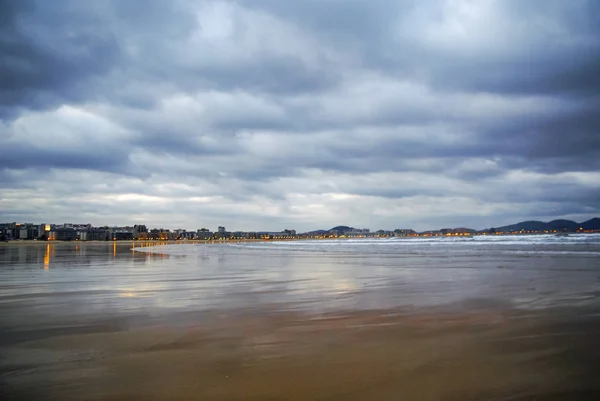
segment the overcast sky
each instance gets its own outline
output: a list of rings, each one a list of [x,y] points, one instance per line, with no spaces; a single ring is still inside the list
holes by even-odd
[[[374,229],[414,228],[419,230],[451,226],[490,227],[530,219],[571,218],[581,222],[600,213],[600,1],[449,0],[445,1],[337,0],[140,1],[134,0],[0,0],[0,221],[110,224],[145,224],[155,227],[195,229],[223,225],[232,230],[309,230],[341,224]]]

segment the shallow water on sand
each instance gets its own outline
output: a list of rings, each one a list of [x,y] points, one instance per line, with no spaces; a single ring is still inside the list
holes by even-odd
[[[416,239],[338,240],[220,244],[179,244],[145,247],[138,243],[79,244],[43,243],[0,245],[0,391],[3,399],[142,400],[152,399],[253,400],[407,400],[600,399],[600,385],[597,381],[600,310],[600,235],[572,235],[568,237],[534,236]]]

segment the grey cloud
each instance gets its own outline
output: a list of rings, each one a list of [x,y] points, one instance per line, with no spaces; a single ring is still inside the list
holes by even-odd
[[[290,4],[269,0],[254,0],[240,3],[272,12],[301,26],[307,26],[325,40],[333,41],[339,46],[345,46],[359,54],[358,59],[370,67],[401,78],[427,82],[439,89],[487,91],[518,94],[535,93],[597,93],[600,83],[598,76],[600,43],[597,22],[600,17],[600,6],[594,1],[577,1],[567,4],[560,1],[550,1],[541,6],[537,1],[515,1],[472,4],[462,3],[450,4],[406,1],[373,1],[369,2],[309,1]],[[428,43],[427,33],[443,41],[447,11],[462,12],[461,8],[492,8],[488,25],[468,25],[482,21],[470,18],[468,11],[463,14],[466,24],[460,28],[467,31],[467,37],[457,36],[454,43]]]
[[[310,71],[303,65],[301,61],[291,57],[271,57],[256,61],[241,68],[237,65],[221,66],[209,66],[188,71],[188,76],[179,85],[186,86],[195,81],[201,83],[198,87],[213,88],[219,90],[235,90],[240,88],[251,91],[280,95],[303,92],[319,92],[333,87],[339,82],[339,78],[335,76],[334,71],[324,69],[317,71]]]
[[[0,106],[1,118],[14,116],[20,108],[41,109],[70,101],[82,101],[90,95],[82,87],[92,76],[104,74],[110,69],[118,57],[119,51],[116,40],[102,25],[101,21],[78,3],[71,2],[71,8],[61,7],[59,3],[28,1],[3,1],[0,11],[5,21],[0,29]]]
[[[46,167],[70,169],[88,169],[111,172],[125,172],[127,165],[127,155],[123,153],[107,153],[99,151],[95,152],[92,150],[81,154],[74,152],[51,152],[41,149],[32,149],[28,147],[10,147],[3,149],[7,152],[0,155],[0,168],[22,169],[29,168],[39,168]]]

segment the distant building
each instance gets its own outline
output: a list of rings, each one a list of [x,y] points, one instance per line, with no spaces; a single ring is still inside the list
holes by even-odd
[[[263,231],[265,232],[247,233],[253,235],[253,237],[249,236],[247,237],[252,238],[275,239],[289,239],[293,238],[297,235],[296,234],[295,230],[289,230],[285,230],[280,232],[271,232]]]
[[[196,233],[195,232],[191,232],[184,229],[177,229],[173,231],[174,236],[175,234],[175,239],[185,239],[190,240],[195,239],[196,235]]]
[[[109,231],[105,229],[89,229],[91,230],[80,232],[79,235],[79,239],[82,241],[107,241],[109,238]]]
[[[192,240],[196,239],[196,233],[191,231],[182,231],[178,236],[179,238],[187,240]]]
[[[109,239],[120,241],[118,240],[133,240],[134,238],[134,227],[124,226],[126,227],[115,227],[109,228],[108,233],[109,231]]]
[[[4,223],[0,224],[0,231],[3,235],[5,240],[8,240],[15,239],[15,235],[16,223],[12,222],[14,223]]]
[[[358,237],[367,236],[370,232],[370,230],[366,228],[360,229],[354,228],[349,229],[351,230],[346,230],[341,233],[346,237]]]
[[[148,239],[148,230],[146,226],[144,225],[134,225],[134,228],[133,233],[134,239],[140,240],[144,240]]]
[[[37,239],[41,237],[45,234],[45,224],[39,225],[28,223],[19,225],[18,234],[18,239],[28,240]]]
[[[80,232],[87,231],[91,229],[92,228],[91,224],[87,223],[83,224],[65,223],[62,226],[62,228],[72,228],[77,231]]]
[[[78,235],[76,230],[72,228],[64,227],[58,227],[51,230],[49,234],[49,240],[64,241],[73,241],[78,239]]]
[[[246,239],[250,238],[250,233],[248,232],[241,231],[237,231],[229,234],[230,238],[237,239]]]
[[[120,232],[113,232],[112,234],[113,240],[121,241],[125,240],[129,241],[134,239],[133,234],[132,232],[122,231]]]
[[[218,239],[227,239],[231,237],[231,233],[227,232],[224,226],[219,226],[217,232],[213,234],[213,238]]]
[[[394,235],[397,236],[412,236],[417,235],[416,231],[412,229],[398,229],[394,230]]]
[[[26,240],[30,240],[47,237],[48,232],[50,227],[45,224],[19,223],[14,222],[12,223],[4,223],[0,224],[0,231],[3,235],[5,239],[10,239],[14,240],[19,239]]]
[[[149,233],[148,234],[148,239],[165,241],[170,240],[175,240],[176,238],[176,234],[167,229],[163,229],[162,228],[158,229],[151,229]]]
[[[370,233],[370,229],[366,228],[361,229],[353,228],[350,230],[348,230],[343,233],[346,234],[356,234],[360,235],[363,234],[368,234]]]
[[[213,238],[213,233],[207,229],[203,228],[204,229],[197,230],[196,234],[196,238],[200,240],[209,240]]]

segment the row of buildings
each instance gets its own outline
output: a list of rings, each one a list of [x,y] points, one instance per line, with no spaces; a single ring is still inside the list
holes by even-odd
[[[52,226],[45,224],[33,224],[29,223],[25,224],[13,223],[0,223],[0,238],[5,240],[16,239],[33,239],[46,238]]]
[[[314,237],[319,238],[376,238],[399,237],[416,236],[420,235],[415,230],[409,229],[383,230],[371,231],[365,228],[359,229],[349,227],[339,228],[339,227],[327,231],[325,230],[314,231],[301,235],[306,235],[310,238]]]
[[[223,226],[219,226],[215,232],[205,228],[192,231],[181,229],[174,230],[159,228],[148,229],[145,225],[111,227],[107,226],[101,227],[95,227],[90,224],[74,224],[70,223],[60,224],[48,224],[14,223],[0,223],[0,240],[22,240],[77,241],[108,241],[131,240],[158,240],[162,241],[183,240],[209,240],[232,239],[275,239],[298,238],[295,230],[286,229],[280,232],[246,232],[240,231],[230,232]]]
[[[110,226],[97,227],[87,224],[46,224],[16,223],[0,223],[0,241],[15,240],[98,241],[141,240],[167,241],[180,240],[232,240],[255,239],[286,239],[309,238],[372,238],[405,237],[467,236],[478,235],[527,234],[557,233],[557,230],[533,231],[522,230],[510,232],[504,232],[494,229],[478,232],[468,228],[446,228],[433,231],[417,232],[411,229],[398,229],[391,231],[385,230],[371,231],[365,228],[361,229],[343,226],[339,226],[329,230],[321,230],[298,234],[294,229],[287,229],[278,232],[262,231],[228,231],[224,226],[220,226],[214,231],[204,228],[193,231],[182,229],[173,230],[160,228],[149,229],[144,225],[109,227]],[[600,230],[585,230],[581,228],[575,232],[599,232]]]
[[[437,232],[418,233],[411,229],[397,229],[393,231],[380,230],[372,232],[368,229],[358,229],[350,227],[339,227],[328,231],[322,230],[299,234],[294,229],[287,229],[278,232],[264,231],[227,231],[224,226],[220,226],[214,231],[204,228],[193,231],[182,229],[173,230],[160,228],[149,229],[144,225],[123,226],[111,227],[107,226],[97,227],[87,224],[74,224],[70,223],[60,224],[0,223],[0,240],[24,240],[89,241],[155,240],[162,241],[185,240],[212,240],[273,239],[320,238],[374,238],[446,235],[465,235],[473,231],[468,229],[443,229]]]

